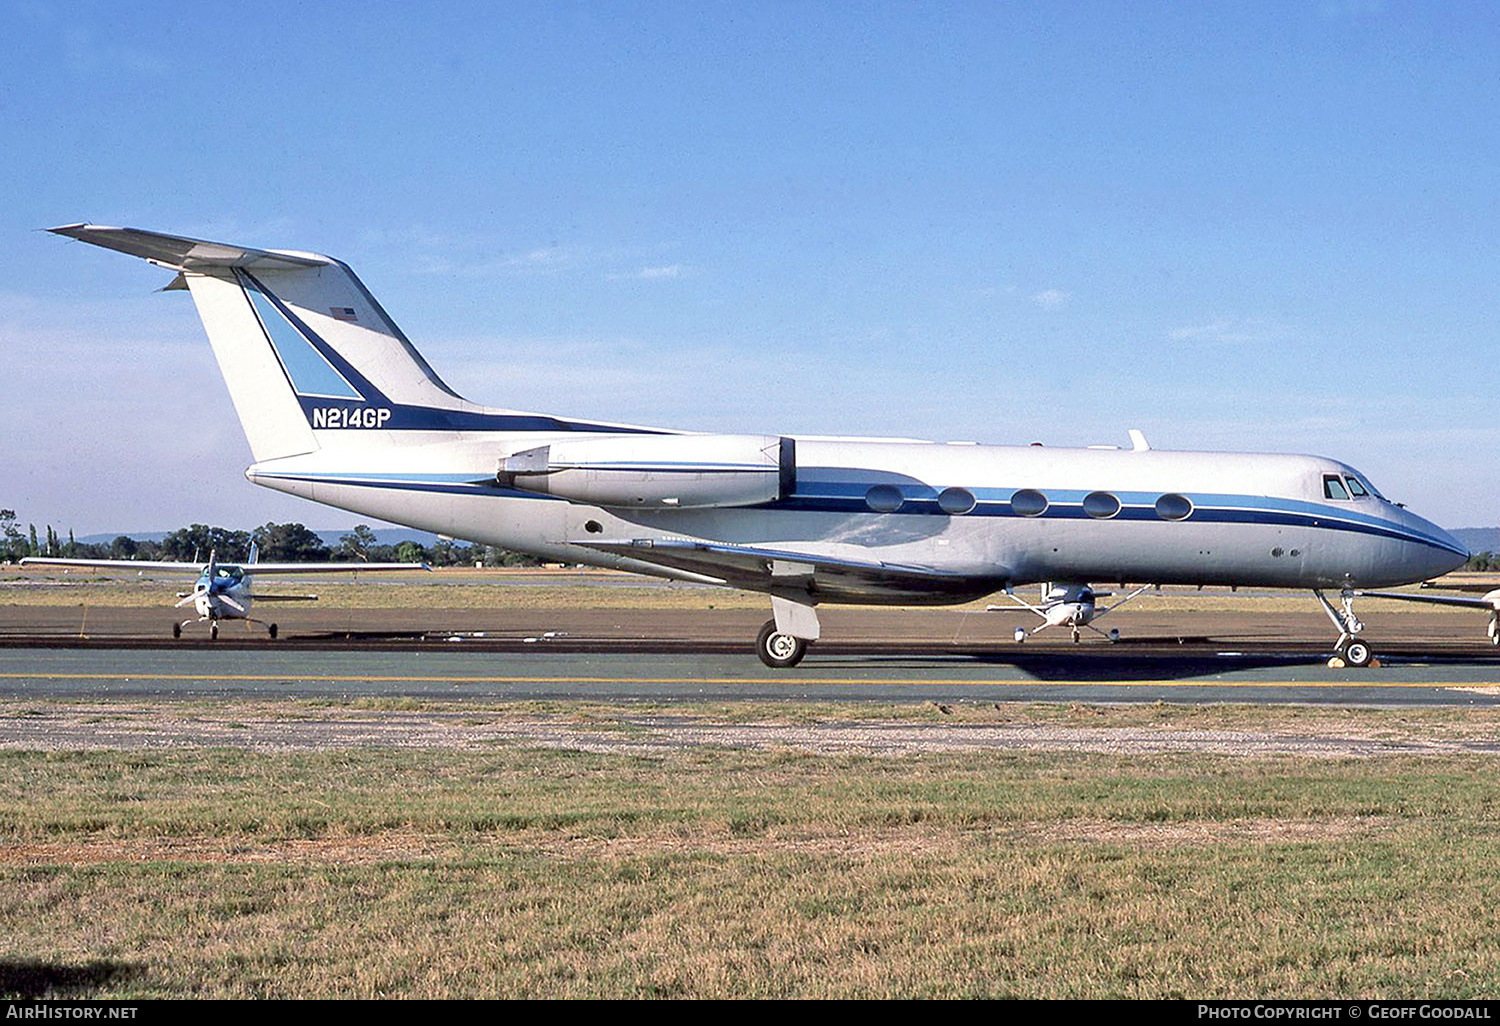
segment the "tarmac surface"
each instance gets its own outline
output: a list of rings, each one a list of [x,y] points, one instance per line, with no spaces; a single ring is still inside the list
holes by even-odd
[[[171,611],[163,609],[0,606],[0,698],[380,698],[637,701],[941,701],[1224,702],[1389,705],[1500,705],[1500,655],[1485,639],[1483,616],[1420,609],[1364,616],[1380,666],[1361,670],[1328,667],[1333,628],[1319,612],[1250,609],[1245,612],[1120,612],[1106,623],[1123,631],[1118,645],[1093,635],[1074,645],[1064,632],[1015,644],[1009,633],[1027,614],[831,607],[822,613],[825,634],[798,668],[771,671],[754,657],[751,640],[767,612],[753,609],[297,609],[287,613],[279,641],[241,623],[226,623],[216,643],[191,630],[180,642],[170,639]]]

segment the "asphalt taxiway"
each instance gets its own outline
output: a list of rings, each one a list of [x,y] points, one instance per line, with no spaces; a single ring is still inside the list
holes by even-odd
[[[1485,640],[1482,618],[1406,607],[1365,617],[1381,665],[1364,669],[1329,668],[1330,625],[1317,611],[1246,607],[1244,612],[1145,611],[1110,618],[1125,636],[1119,644],[1044,635],[1019,646],[1009,639],[1016,615],[954,610],[827,609],[824,636],[799,667],[768,670],[753,655],[751,640],[766,612],[759,609],[438,609],[300,610],[277,642],[241,623],[227,623],[217,642],[192,632],[175,642],[165,628],[171,612],[152,609],[55,607],[0,606],[0,699],[75,699],[110,696],[173,698],[381,698],[634,701],[775,700],[872,702],[947,701],[1188,702],[1471,705],[1500,704],[1500,653]]]
[[[1321,654],[1288,652],[1084,653],[814,654],[796,669],[772,671],[759,664],[751,653],[522,651],[432,650],[243,649],[123,649],[103,647],[0,649],[0,699],[69,699],[115,697],[196,699],[281,697],[343,699],[378,698],[637,701],[959,701],[1224,702],[1398,705],[1500,705],[1500,660],[1443,656],[1388,657],[1379,667],[1357,670],[1329,668]]]

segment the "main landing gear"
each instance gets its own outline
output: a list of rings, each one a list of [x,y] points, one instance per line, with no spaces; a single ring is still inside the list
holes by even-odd
[[[776,668],[789,668],[797,665],[805,656],[808,644],[806,640],[778,631],[775,619],[773,619],[766,622],[760,630],[757,640],[757,654],[765,666]]]
[[[778,669],[796,666],[805,656],[808,645],[820,637],[820,626],[816,611],[810,602],[791,599],[783,595],[772,594],[773,619],[765,623],[758,634],[756,649],[758,657],[765,666]]]
[[[1360,668],[1379,665],[1368,644],[1357,638],[1365,626],[1353,613],[1354,590],[1344,589],[1341,593],[1341,608],[1336,610],[1320,589],[1314,589],[1314,593],[1330,619],[1340,631],[1334,654],[1327,662],[1332,669],[1349,667]]]

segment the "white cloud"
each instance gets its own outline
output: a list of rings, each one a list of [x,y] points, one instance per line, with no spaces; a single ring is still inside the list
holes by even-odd
[[[1299,333],[1288,326],[1255,318],[1242,319],[1228,318],[1219,318],[1207,323],[1183,326],[1172,330],[1167,334],[1171,340],[1177,342],[1224,346],[1259,345],[1286,341],[1295,338]]]
[[[680,275],[682,268],[680,264],[674,264],[666,266],[642,268],[637,277],[644,279],[675,278]]]
[[[369,252],[355,255],[363,262],[399,261],[404,268],[419,274],[455,278],[488,278],[582,275],[599,275],[608,280],[654,280],[679,278],[691,272],[683,263],[647,264],[643,261],[664,259],[680,245],[674,242],[640,245],[601,246],[592,243],[551,241],[541,244],[508,245],[490,236],[474,233],[435,231],[420,224],[404,228],[365,229],[357,238]],[[621,266],[636,265],[634,270],[613,270]]]
[[[1045,290],[1035,294],[1031,297],[1034,303],[1044,310],[1054,311],[1062,308],[1071,297],[1069,293],[1055,288]]]
[[[635,272],[627,273],[612,273],[605,276],[609,280],[635,280],[644,281],[680,278],[685,270],[682,264],[674,264],[664,266],[644,267]]]

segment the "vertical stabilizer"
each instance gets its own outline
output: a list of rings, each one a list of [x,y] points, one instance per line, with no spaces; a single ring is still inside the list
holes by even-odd
[[[191,292],[256,462],[317,451],[320,431],[332,429],[394,429],[433,425],[448,426],[453,415],[463,416],[479,409],[458,396],[442,382],[346,264],[320,254],[259,250],[133,229],[77,224],[51,230],[58,234],[135,256],[180,272],[170,288],[186,287]]]
[[[377,435],[472,431],[658,433],[657,429],[584,421],[474,405],[456,394],[440,379],[346,264],[321,254],[278,250],[260,250],[134,229],[78,224],[51,229],[56,234],[132,255],[179,272],[167,289],[188,288],[194,299],[256,462],[351,446],[362,448]]]

